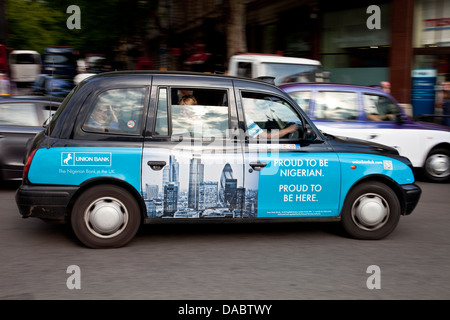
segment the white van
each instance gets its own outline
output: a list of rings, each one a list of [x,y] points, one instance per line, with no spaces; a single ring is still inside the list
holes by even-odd
[[[42,63],[40,54],[38,52],[30,50],[15,50],[10,53],[9,59],[11,78],[12,81],[20,83],[30,83],[34,82],[37,77],[41,72],[42,68]]]
[[[288,57],[270,54],[255,54],[245,53],[233,55],[230,59],[229,66],[229,74],[233,76],[256,78],[266,77],[273,78],[275,86],[283,83],[294,82],[327,82],[326,75],[322,70],[321,61],[302,58]]]

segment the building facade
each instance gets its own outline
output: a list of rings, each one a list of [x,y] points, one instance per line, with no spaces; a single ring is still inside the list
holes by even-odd
[[[264,0],[216,0],[212,1],[190,0],[170,0],[164,7],[168,31],[167,50],[159,50],[159,57],[163,51],[169,58],[160,60],[164,69],[189,70],[206,72],[227,71],[229,55],[237,51],[264,53],[277,53],[287,56],[310,58],[320,60],[325,69],[331,73],[330,82],[336,82],[366,85],[377,85],[382,81],[391,81],[391,94],[401,103],[409,104],[413,100],[412,83],[412,73],[414,69],[434,69],[437,84],[450,78],[450,69],[448,63],[450,56],[450,0],[382,0],[375,2],[366,0],[338,2],[327,0],[282,0],[278,1]],[[202,53],[209,53],[193,63],[186,63],[196,53],[200,58]],[[238,39],[234,44],[229,38]]]

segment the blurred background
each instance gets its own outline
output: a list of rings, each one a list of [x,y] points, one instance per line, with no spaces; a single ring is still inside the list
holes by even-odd
[[[416,105],[415,114],[443,114],[443,98],[450,75],[450,0],[388,0],[374,1],[282,0],[277,1],[263,0],[104,0],[100,1],[72,0],[39,1],[35,0],[0,0],[0,72],[10,75],[7,59],[13,50],[30,50],[40,53],[44,69],[52,53],[45,48],[64,47],[71,52],[67,59],[76,62],[76,73],[96,73],[111,70],[149,69],[154,70],[182,70],[206,72],[227,72],[229,59],[234,54],[244,52],[266,53],[319,60],[329,75],[328,81],[333,82],[363,85],[379,85],[381,81],[390,81],[392,95],[403,105]],[[79,7],[79,17],[73,16],[75,11],[67,12],[70,5]],[[79,22],[79,28],[69,28],[69,23]],[[372,5],[376,5],[379,12],[367,10]]]

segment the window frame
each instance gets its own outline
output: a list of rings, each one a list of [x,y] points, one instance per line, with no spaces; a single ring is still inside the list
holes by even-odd
[[[88,106],[85,111],[85,115],[79,125],[79,130],[85,135],[89,135],[93,134],[96,135],[119,136],[138,137],[142,137],[145,129],[149,102],[149,87],[144,85],[140,86],[126,86],[112,87],[106,88],[97,92],[91,97],[85,103],[87,102]],[[131,90],[136,89],[142,90],[142,111],[140,115],[140,119],[136,132],[128,132],[124,130],[104,131],[89,130],[89,129],[85,127],[87,122],[89,118],[96,108],[100,97],[107,92],[110,92],[116,90]]]
[[[18,109],[18,105],[22,105],[23,106],[19,108],[23,108],[24,105],[27,105],[31,107],[27,110],[22,110],[22,112],[28,116],[30,116],[29,112],[33,112],[33,120],[37,121],[33,124],[28,124],[6,123],[0,123],[1,126],[18,127],[39,127],[43,125],[41,116],[39,113],[38,106],[36,102],[28,101],[22,101],[16,102],[12,101],[10,102],[0,104],[0,108],[2,108],[2,106],[11,106],[9,107],[13,109]]]
[[[154,106],[153,121],[152,120],[153,127],[151,131],[151,137],[159,139],[166,139],[179,140],[181,136],[183,139],[188,138],[192,140],[196,139],[199,140],[224,139],[229,139],[231,135],[230,131],[232,127],[232,114],[231,110],[233,101],[231,98],[230,89],[225,87],[215,87],[194,86],[189,84],[187,85],[174,85],[170,86],[160,85],[156,86],[156,94]],[[214,136],[212,137],[199,137],[184,135],[173,135],[173,121],[172,112],[173,110],[172,105],[178,105],[178,101],[174,104],[172,100],[172,94],[173,90],[182,90],[205,91],[214,91],[218,95],[221,91],[226,97],[227,105],[222,106],[216,105],[218,107],[227,108],[227,128],[223,136],[219,137]],[[156,135],[156,124],[158,120],[158,115],[161,89],[167,89],[167,111],[168,133],[167,135]]]
[[[364,113],[364,117],[365,121],[373,123],[374,122],[379,122],[390,123],[398,121],[397,120],[397,116],[402,113],[397,104],[394,100],[387,96],[379,93],[367,92],[363,92],[361,93],[362,107],[362,112]],[[386,120],[372,120],[368,118],[369,113],[367,112],[366,105],[366,97],[368,96],[375,96],[379,98],[381,97],[387,99],[395,108],[394,118]],[[393,114],[391,113],[387,113],[381,115],[385,115]],[[376,116],[380,115],[382,114],[375,114],[378,115]]]
[[[239,89],[239,95],[241,102],[241,106],[242,118],[245,140],[246,142],[259,143],[264,143],[271,144],[271,138],[264,138],[260,139],[257,137],[251,137],[248,135],[248,131],[243,92],[244,93],[261,95],[265,95],[275,97],[280,100],[287,104],[292,112],[296,114],[301,123],[303,130],[306,130],[309,125],[304,115],[305,111],[297,109],[289,100],[284,97],[273,92],[267,92],[243,89]],[[307,141],[302,138],[289,138],[288,135],[285,137],[279,137],[274,140],[277,141],[286,142],[291,141]],[[291,98],[294,102],[296,101]]]

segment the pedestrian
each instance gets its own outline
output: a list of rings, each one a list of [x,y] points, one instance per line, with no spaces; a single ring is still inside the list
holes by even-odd
[[[390,94],[391,92],[391,86],[390,82],[386,81],[381,81],[380,84],[383,91]]]
[[[3,73],[0,73],[0,96],[6,96],[11,94],[11,87],[10,82],[7,75]]]

